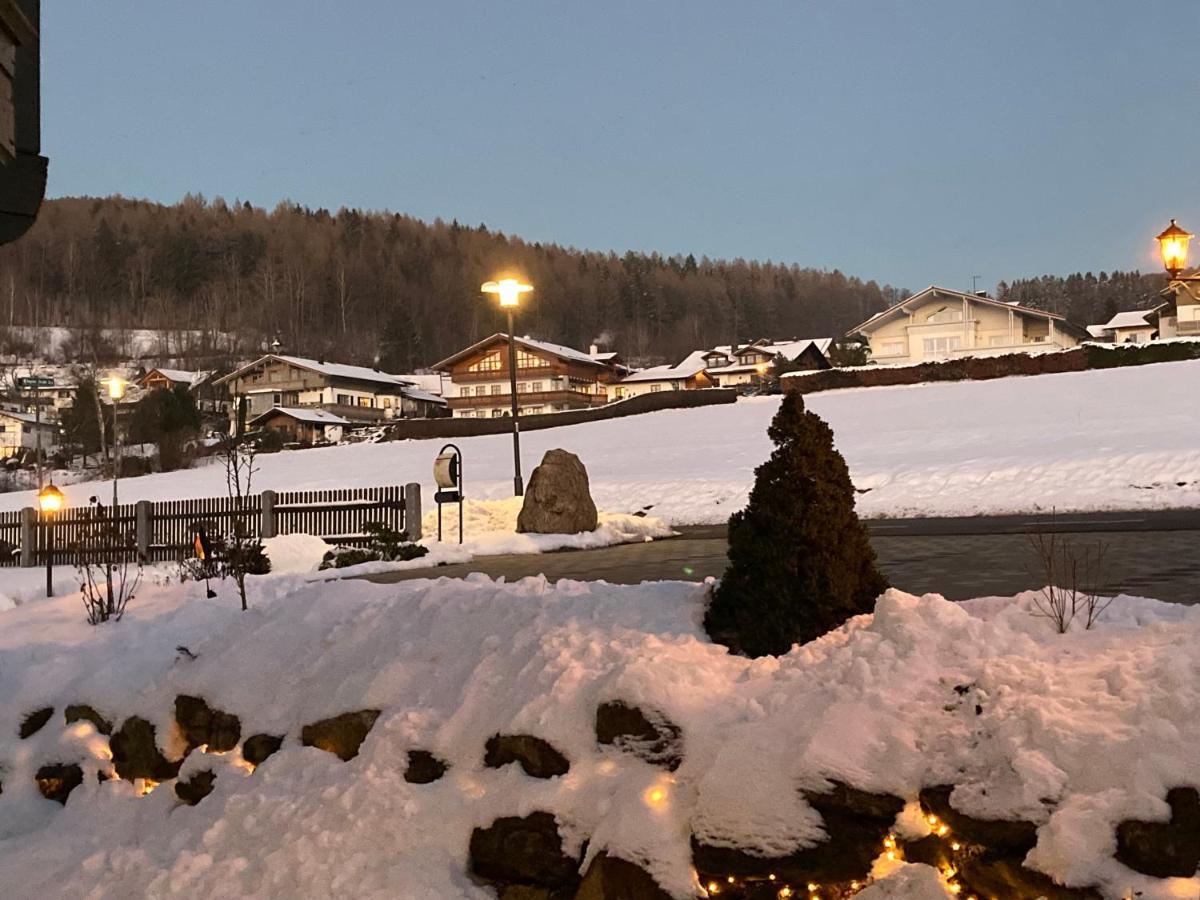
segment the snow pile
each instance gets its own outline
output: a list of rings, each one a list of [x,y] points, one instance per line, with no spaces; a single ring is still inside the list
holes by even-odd
[[[1200,382],[1200,361],[972,382],[852,389],[814,394],[805,402],[830,423],[858,490],[858,511],[865,516],[957,515],[1058,510],[1140,509],[1200,506],[1200,420],[1184,399],[1189,386]],[[755,469],[772,451],[765,432],[779,398],[753,398],[726,405],[654,413],[531,432],[523,436],[526,471],[549,449],[559,447],[578,454],[588,469],[594,499],[601,508],[626,514],[646,510],[672,524],[719,523],[745,504]],[[299,490],[421,482],[428,508],[433,496],[432,462],[444,440],[347,445],[260,456],[254,489]],[[511,492],[510,437],[492,435],[457,440],[464,453],[467,497],[499,500]],[[224,469],[212,464],[191,470],[121,480],[123,500],[224,496]],[[75,507],[105,489],[103,482],[67,486],[68,503]],[[0,510],[33,505],[33,494],[26,492],[0,495]]]
[[[1060,636],[1032,613],[1032,595],[958,603],[891,591],[875,612],[777,660],[733,658],[700,631],[704,586],[675,582],[622,586],[529,578],[511,585],[476,576],[385,585],[345,582],[312,584],[286,577],[252,579],[251,611],[241,614],[227,584],[217,600],[204,600],[202,585],[148,586],[121,624],[89,628],[73,598],[32,603],[8,612],[0,633],[0,877],[32,896],[488,897],[464,875],[469,834],[499,817],[548,809],[558,817],[570,844],[638,860],[675,896],[692,896],[689,838],[784,853],[817,840],[819,821],[797,791],[827,777],[912,799],[924,784],[958,783],[968,813],[1031,818],[1041,829],[1028,863],[1074,885],[1098,881],[1111,899],[1137,888],[1149,899],[1196,894],[1200,880],[1161,882],[1135,875],[1112,859],[1116,821],[1161,816],[1168,787],[1200,783],[1200,609],[1119,597],[1097,630]],[[173,700],[185,692],[241,717],[244,733],[287,733],[283,749],[250,775],[233,754],[190,758],[185,769],[214,768],[216,789],[196,807],[180,807],[168,788],[138,798],[132,785],[95,778],[108,765],[106,742],[84,724],[62,728],[62,706],[80,701],[117,720],[136,714],[150,720],[170,753]],[[674,774],[597,745],[593,728],[597,704],[615,699],[658,710],[682,728],[684,760]],[[497,732],[534,734],[556,745],[572,763],[564,778],[532,780],[517,767],[483,768],[483,744]],[[383,710],[357,758],[348,763],[296,742],[302,724],[367,706]],[[32,775],[42,763],[79,761],[86,775],[63,808],[37,794]],[[873,897],[937,896],[928,871],[904,867],[875,887]],[[427,749],[452,764],[446,777],[430,785],[409,785],[402,778],[408,749]],[[50,724],[25,741],[15,737],[23,715],[47,704],[58,709]]]

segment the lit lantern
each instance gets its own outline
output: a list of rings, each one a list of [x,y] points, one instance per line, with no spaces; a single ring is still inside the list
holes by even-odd
[[[1160,244],[1160,251],[1164,267],[1172,278],[1176,278],[1187,266],[1188,245],[1192,235],[1177,225],[1175,219],[1171,219],[1169,226],[1155,238]]]
[[[514,308],[519,306],[520,295],[533,290],[533,286],[512,278],[505,278],[497,281],[490,281],[483,284],[481,290],[485,293],[495,294],[499,296],[500,306],[504,308]]]
[[[128,383],[125,379],[116,374],[112,374],[109,378],[103,380],[109,396],[114,401],[120,401],[124,397]]]
[[[38,501],[41,512],[45,514],[53,514],[58,512],[62,509],[64,501],[64,495],[51,481],[38,493]]]

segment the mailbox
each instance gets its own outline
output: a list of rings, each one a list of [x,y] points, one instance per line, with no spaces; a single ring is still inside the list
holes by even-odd
[[[452,489],[457,490],[459,486],[459,456],[457,452],[444,450],[436,457],[434,465],[434,476],[438,489]]]
[[[463,490],[461,452],[454,444],[448,444],[442,448],[434,462],[433,472],[437,489],[433,497],[438,505],[438,541],[442,541],[442,505],[448,503],[458,504],[459,524],[459,543],[463,543]]]

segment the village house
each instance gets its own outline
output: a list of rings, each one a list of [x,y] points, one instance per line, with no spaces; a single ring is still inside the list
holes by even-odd
[[[1088,331],[1094,336],[1098,329],[1103,337],[1095,338],[1108,343],[1143,343],[1151,341],[1158,336],[1158,327],[1148,319],[1152,310],[1134,310],[1116,313],[1109,321],[1095,329],[1089,326]]]
[[[1068,322],[1061,315],[997,300],[982,294],[970,294],[932,286],[879,313],[847,332],[847,337],[861,336],[869,342],[872,362],[882,364],[910,364],[973,356],[999,355],[1004,353],[1059,350],[1074,347],[1090,337],[1086,329]]]
[[[308,444],[339,441],[351,423],[338,415],[320,408],[299,408],[275,407],[256,417],[247,424],[250,429],[278,432],[285,442]]]
[[[762,339],[740,347],[731,352],[725,347],[715,348],[700,355],[706,363],[707,373],[719,387],[745,387],[757,385],[770,378],[777,360],[783,358],[792,370],[817,370],[831,368],[827,355],[832,338],[773,341]]]
[[[231,425],[236,428],[239,400],[245,400],[247,423],[277,407],[292,409],[321,409],[332,413],[350,425],[374,424],[396,418],[433,417],[445,414],[445,400],[422,390],[403,378],[371,368],[292,356],[268,354],[219,379],[214,383],[224,386],[234,402],[230,404]]]
[[[624,376],[620,381],[609,385],[609,397],[613,400],[626,399],[648,393],[676,390],[694,390],[715,387],[715,380],[706,372],[704,360],[695,353],[679,364],[672,366],[665,365],[652,367],[633,372]]]
[[[624,369],[611,357],[599,353],[595,356],[569,347],[518,336],[515,340],[518,411],[520,415],[533,415],[600,406],[608,401],[608,386],[619,380]],[[511,414],[511,400],[508,335],[496,333],[435,364],[432,370],[448,374],[447,401],[453,416],[461,418],[489,418]]]
[[[42,452],[48,452],[59,443],[57,421],[43,419],[39,422],[33,413],[13,411],[0,409],[0,458],[8,458],[18,454],[23,450],[34,450],[38,444],[38,435],[40,432]]]
[[[188,390],[194,398],[197,409],[203,414],[224,416],[229,412],[229,395],[214,377],[215,371],[194,371],[160,367],[151,369],[137,380],[136,384],[146,390],[171,389],[182,387]]]
[[[1200,286],[1192,280],[1175,282],[1160,294],[1167,300],[1146,313],[1147,320],[1156,330],[1160,339],[1167,339],[1179,337],[1190,338],[1200,338]]]

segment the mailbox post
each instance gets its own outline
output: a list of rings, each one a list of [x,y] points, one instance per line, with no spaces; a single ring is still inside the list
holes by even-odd
[[[463,543],[463,488],[461,451],[454,444],[447,444],[442,449],[434,461],[434,475],[437,488],[434,498],[438,506],[438,541],[441,542],[443,537],[442,514],[442,505],[448,503],[456,503],[458,507],[459,526],[458,530],[459,544]]]

